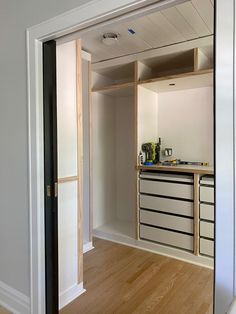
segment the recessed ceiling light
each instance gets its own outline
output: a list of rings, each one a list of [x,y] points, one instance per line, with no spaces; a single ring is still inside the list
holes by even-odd
[[[102,42],[106,45],[110,46],[113,45],[117,43],[120,37],[120,34],[111,32],[109,33],[104,33],[102,36]]]

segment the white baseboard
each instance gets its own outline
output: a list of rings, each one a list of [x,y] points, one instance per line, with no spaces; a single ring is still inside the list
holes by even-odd
[[[17,290],[0,281],[0,305],[1,305],[8,310],[14,313],[15,314],[26,314],[30,313],[30,298],[23,294]]]
[[[84,243],[83,246],[83,253],[85,253],[93,249],[94,249],[94,247],[92,243],[93,242],[86,242],[88,243]]]
[[[60,292],[59,301],[59,309],[61,309],[78,297],[86,291],[83,287],[83,282],[82,282],[79,284],[73,285],[73,286],[69,288],[65,291],[61,293]]]
[[[137,240],[133,238],[123,235],[113,233],[106,232],[96,229],[93,230],[93,235],[96,237],[114,242],[125,245],[140,249],[154,253],[170,257],[176,259],[180,260],[200,266],[206,267],[212,269],[213,269],[214,265],[214,259],[202,256],[197,256],[193,254],[186,251],[167,246],[143,240]]]

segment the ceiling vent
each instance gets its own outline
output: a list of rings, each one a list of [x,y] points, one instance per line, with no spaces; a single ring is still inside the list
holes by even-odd
[[[120,37],[120,34],[116,33],[115,33],[109,32],[111,33],[104,33],[102,37],[102,41],[105,45],[109,46],[113,45],[117,43]]]

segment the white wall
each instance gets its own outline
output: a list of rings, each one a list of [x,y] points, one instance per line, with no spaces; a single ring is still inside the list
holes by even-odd
[[[213,137],[213,119],[213,91],[212,87],[207,87],[205,88],[200,88],[162,93],[158,93],[158,131],[159,135],[162,139],[162,148],[168,147],[173,148],[173,156],[170,158],[179,158],[183,160],[194,161],[206,161],[213,165],[213,154],[214,150],[213,145],[214,140]]]
[[[157,121],[158,109],[158,102],[157,104],[158,97],[156,93],[145,88],[141,86],[138,86],[138,147],[140,151],[142,144],[149,142],[158,142],[158,125]]]
[[[95,92],[93,99],[93,170],[94,174],[93,189],[93,203],[94,229],[113,220],[134,222],[136,209],[135,204],[136,200],[135,195],[135,156],[134,151],[135,147],[134,134],[134,96],[123,97],[107,96]]]
[[[96,228],[114,219],[116,212],[116,192],[115,173],[116,169],[115,164],[115,102],[113,97],[97,93],[93,93],[93,226]]]
[[[134,166],[135,164],[135,156],[134,151],[135,151],[134,128],[134,97],[130,96],[131,97],[119,97],[115,98],[116,107],[115,110],[116,128],[115,132],[116,136],[115,158],[116,176],[116,215],[119,220],[123,221],[127,221],[134,222],[135,218],[136,207],[135,186],[136,183],[135,178],[136,171]]]
[[[0,250],[1,254],[0,261],[0,283],[1,281],[28,296],[30,292],[29,238],[28,174],[28,151],[27,128],[27,90],[26,86],[27,80],[26,53],[26,28],[41,22],[89,1],[86,0],[48,0],[32,1],[28,0],[14,1],[2,0],[0,6],[0,36],[1,40],[0,59],[0,93],[1,97],[0,112],[0,145],[1,149],[0,158],[0,195]]]

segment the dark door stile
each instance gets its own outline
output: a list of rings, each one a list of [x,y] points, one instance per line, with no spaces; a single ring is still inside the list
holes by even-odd
[[[58,211],[57,188],[57,110],[56,87],[56,41],[50,41],[43,44],[43,99],[44,121],[44,184],[45,206],[45,275],[46,309],[46,314],[56,314],[59,310],[58,294],[59,290],[58,285]]]

